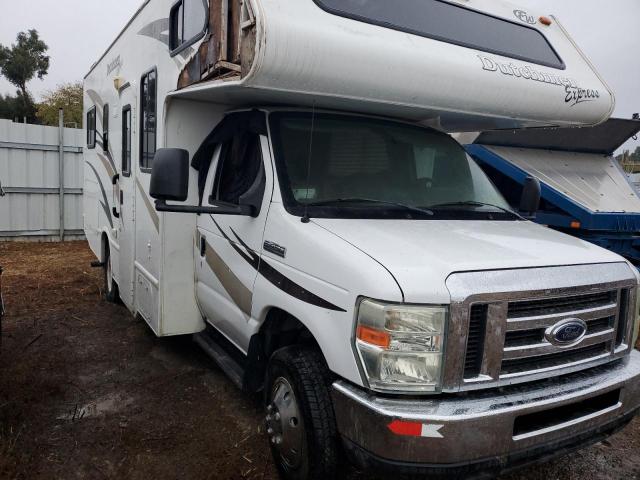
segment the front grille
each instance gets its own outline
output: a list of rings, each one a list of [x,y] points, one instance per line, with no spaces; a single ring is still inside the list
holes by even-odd
[[[507,326],[500,377],[522,375],[560,368],[573,364],[587,362],[611,353],[614,344],[615,324],[619,309],[618,290],[577,295],[509,302],[507,312]],[[545,332],[559,322],[568,318],[579,318],[587,324],[586,336],[574,346],[555,346],[545,337]]]
[[[484,339],[486,331],[486,319],[488,306],[480,304],[471,306],[470,317],[469,332],[467,342],[467,347],[465,359],[464,374],[464,378],[473,378],[479,376],[482,362]]]
[[[552,354],[508,360],[503,360],[501,374],[506,375],[510,374],[544,370],[555,367],[562,364],[565,365],[588,360],[601,355],[605,355],[610,353],[610,343],[603,343],[583,348],[578,348]]]
[[[629,354],[637,286],[636,274],[625,262],[613,263],[461,272],[450,274],[446,281],[451,298],[447,335],[445,339],[445,363],[442,375],[443,392],[472,391],[536,381],[550,377],[569,374],[603,365],[620,359]],[[575,326],[584,321],[585,331]],[[562,343],[573,338],[573,343]]]
[[[545,341],[545,331],[544,327],[539,329],[523,330],[516,330],[507,332],[505,340],[505,347],[513,347],[530,345],[534,345]],[[615,316],[609,316],[601,318],[587,321],[587,335],[604,332],[605,331],[614,328]]]
[[[464,381],[480,382],[486,381],[488,376],[497,381],[558,370],[583,364],[587,365],[600,359],[612,357],[614,352],[625,340],[627,331],[626,324],[629,299],[629,288],[588,293],[530,299],[512,299],[508,301],[474,304],[470,307],[469,328],[464,368]],[[566,319],[579,319],[587,323],[586,335],[573,345],[560,345],[552,343],[551,328]],[[496,328],[494,314],[490,322],[486,316],[491,304],[502,314],[503,328]],[[481,371],[485,355],[501,355],[494,363],[486,361],[485,365],[495,365],[494,373]],[[505,340],[491,341],[492,332],[502,332]],[[494,346],[494,352],[488,351]]]
[[[579,310],[583,310],[599,306],[604,304],[615,303],[616,299],[616,291],[610,291],[567,297],[563,297],[513,302],[509,303],[508,314],[509,318],[517,318],[567,312]]]
[[[629,289],[625,289],[621,291],[620,298],[619,319],[620,317],[618,328],[616,335],[616,346],[623,344],[625,334],[627,330],[627,320],[629,305]]]

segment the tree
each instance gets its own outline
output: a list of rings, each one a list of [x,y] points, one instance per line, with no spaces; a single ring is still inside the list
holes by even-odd
[[[629,150],[625,150],[622,154],[617,156],[616,159],[621,165],[625,172],[630,173],[640,173],[640,147],[636,147],[635,151],[632,154]]]
[[[64,111],[64,118],[65,124],[72,123],[76,123],[77,128],[82,127],[83,111],[83,87],[81,82],[76,82],[59,85],[55,91],[48,91],[44,93],[42,102],[38,104],[37,115],[38,119],[44,124],[54,126],[58,126],[58,112],[61,107]]]
[[[12,44],[10,48],[0,44],[0,71],[5,78],[19,89],[26,110],[28,106],[28,102],[33,103],[26,87],[27,83],[36,76],[41,79],[47,74],[49,66],[49,57],[44,53],[49,49],[45,42],[40,39],[38,33],[35,29],[30,29],[28,33],[22,32],[18,33],[16,43]]]
[[[30,97],[25,99],[22,96],[21,92],[18,90],[16,96],[8,95],[4,96],[0,93],[0,119],[17,120],[21,123],[26,116],[28,122],[33,123],[36,119],[36,109]]]

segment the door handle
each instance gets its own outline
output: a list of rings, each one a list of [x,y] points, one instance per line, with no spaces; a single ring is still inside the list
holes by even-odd
[[[202,235],[200,237],[200,253],[201,257],[204,257],[206,253],[206,237]]]
[[[113,207],[112,208],[112,213],[115,218],[120,218],[120,216],[115,206]]]
[[[120,175],[117,173],[115,174],[114,174],[111,180],[112,180],[112,185],[116,185],[116,184],[119,179]]]

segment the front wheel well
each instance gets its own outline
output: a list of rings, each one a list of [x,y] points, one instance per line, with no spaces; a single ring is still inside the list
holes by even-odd
[[[267,365],[273,353],[282,348],[294,345],[303,345],[317,350],[322,353],[318,344],[310,330],[297,318],[285,311],[275,307],[270,309],[259,332],[252,337],[249,346],[247,357],[247,367],[245,371],[245,389],[252,391],[260,391],[263,387]]]

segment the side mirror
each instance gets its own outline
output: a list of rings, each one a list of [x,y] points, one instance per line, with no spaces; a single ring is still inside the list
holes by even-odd
[[[161,202],[172,201],[178,201],[183,202],[187,200],[189,184],[189,154],[186,150],[171,148],[163,148],[157,150],[154,157],[150,183],[150,196]]]
[[[534,218],[536,213],[539,209],[541,194],[541,186],[539,180],[533,177],[527,177],[525,180],[519,208],[525,215],[531,218]]]
[[[155,199],[156,210],[162,212],[234,215],[249,215],[256,216],[254,206],[249,204],[243,205],[218,204],[212,207],[167,204],[167,201],[183,202],[187,200],[189,187],[189,155],[187,150],[171,148],[157,149],[154,157],[151,175],[149,194]],[[250,194],[246,201],[254,203]]]

